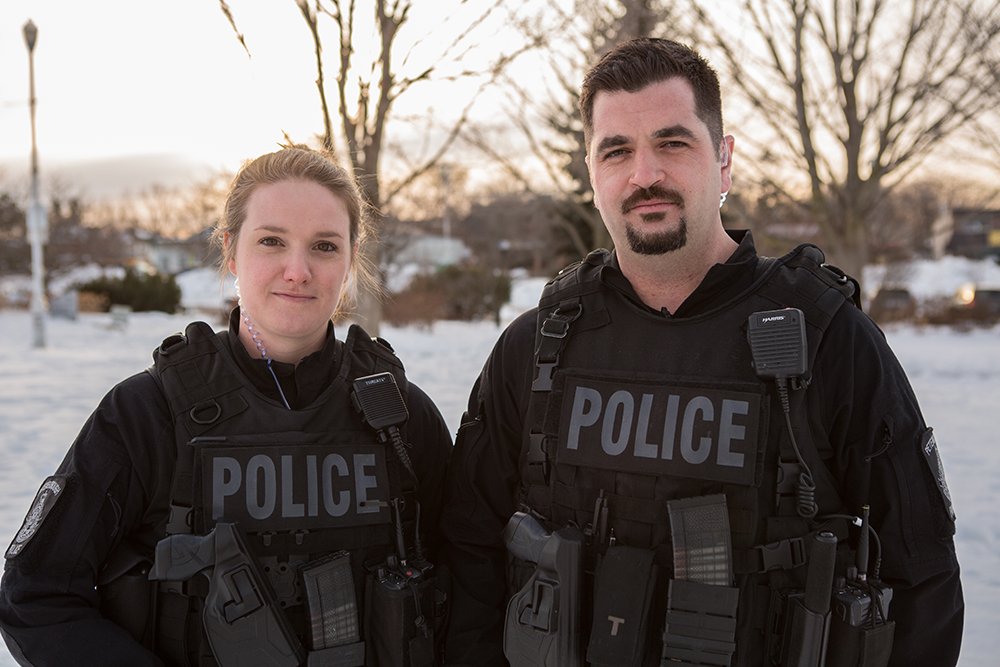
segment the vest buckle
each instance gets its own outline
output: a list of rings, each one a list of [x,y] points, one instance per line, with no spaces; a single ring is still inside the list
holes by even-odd
[[[777,569],[787,570],[801,566],[807,562],[807,554],[804,539],[799,536],[762,545],[756,545],[751,548],[760,555],[761,568],[756,572],[765,572]]]
[[[533,471],[540,471],[540,481],[548,484],[549,464],[548,457],[544,445],[545,434],[540,433],[529,433],[529,444],[526,456],[526,462],[528,465],[528,474],[531,475]]]
[[[564,338],[568,335],[569,327],[571,323],[578,319],[582,312],[582,306],[578,303],[565,306],[561,306],[547,316],[540,328],[541,335],[546,337],[559,339]]]
[[[553,374],[558,364],[558,357],[552,362],[537,362],[536,365],[538,372],[537,376],[533,381],[531,390],[535,392],[547,391],[551,391],[553,384]]]

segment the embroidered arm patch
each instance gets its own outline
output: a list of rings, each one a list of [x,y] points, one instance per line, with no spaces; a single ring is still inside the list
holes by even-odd
[[[67,476],[63,475],[51,476],[44,480],[35,497],[22,525],[5,553],[5,559],[11,559],[20,554],[37,533],[44,520],[49,514],[66,488]]]
[[[946,480],[943,466],[934,434],[932,429],[928,428],[924,433],[921,445],[922,452],[932,474],[950,520],[955,521],[956,517],[949,488]]]

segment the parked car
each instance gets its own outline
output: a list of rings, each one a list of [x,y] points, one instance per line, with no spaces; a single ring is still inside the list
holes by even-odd
[[[968,321],[982,323],[993,323],[1000,322],[1000,287],[967,284],[960,288],[955,297],[952,307],[952,314],[958,321]]]
[[[874,297],[869,306],[869,315],[875,320],[880,323],[904,320],[912,320],[917,312],[917,302],[908,289],[901,287],[882,287]]]

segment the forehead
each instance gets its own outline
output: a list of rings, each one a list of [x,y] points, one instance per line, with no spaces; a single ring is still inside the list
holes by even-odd
[[[245,224],[268,224],[280,221],[294,222],[296,227],[303,226],[315,227],[316,225],[334,228],[349,223],[349,216],[346,205],[341,198],[322,185],[313,181],[296,179],[260,184],[255,187],[247,203],[247,214]]]
[[[708,128],[697,115],[694,93],[690,84],[680,76],[650,84],[636,91],[600,91],[595,95],[592,118],[592,144],[610,136],[623,136],[628,137],[647,136],[664,127],[682,125],[695,134],[703,133],[708,137]]]

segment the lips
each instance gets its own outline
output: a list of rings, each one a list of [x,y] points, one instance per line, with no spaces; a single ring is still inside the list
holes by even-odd
[[[626,212],[638,209],[655,208],[672,205],[679,206],[680,202],[670,201],[660,201],[645,201],[637,203],[628,208]]]
[[[649,207],[658,207],[671,205],[678,206],[683,206],[683,199],[679,192],[662,188],[658,186],[654,186],[647,189],[640,189],[633,193],[623,201],[621,206],[623,213],[627,213],[636,208]]]
[[[295,301],[305,301],[314,299],[313,295],[299,293],[275,292],[274,294],[278,297]]]

